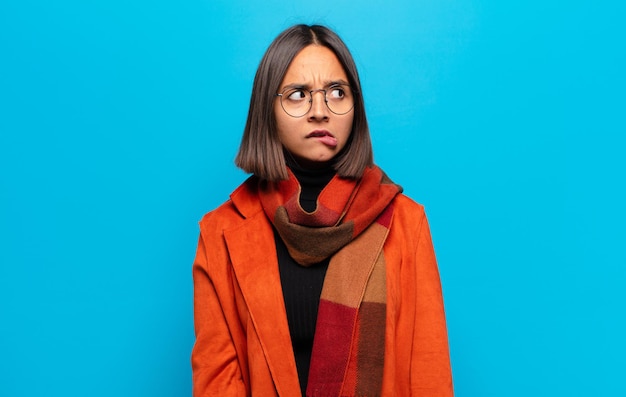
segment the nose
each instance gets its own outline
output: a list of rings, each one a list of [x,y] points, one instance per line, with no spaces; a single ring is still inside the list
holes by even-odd
[[[309,115],[309,120],[324,120],[328,119],[328,112],[329,110],[326,103],[325,90],[316,90],[311,92],[311,107]]]

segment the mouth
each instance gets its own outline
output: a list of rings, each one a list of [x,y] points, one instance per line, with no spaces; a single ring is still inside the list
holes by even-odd
[[[307,136],[307,138],[323,137],[325,136],[334,137],[329,131],[325,130],[317,130],[310,132]]]
[[[337,140],[329,131],[323,130],[315,130],[308,134],[305,138],[312,138],[317,140],[327,146],[333,148],[337,146]]]

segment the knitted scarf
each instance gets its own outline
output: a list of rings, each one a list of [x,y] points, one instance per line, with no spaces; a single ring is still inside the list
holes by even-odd
[[[384,357],[386,302],[386,276],[384,255],[382,248],[388,233],[393,213],[392,199],[401,191],[378,167],[368,167],[359,181],[335,176],[319,195],[316,211],[306,213],[299,204],[300,186],[290,169],[288,180],[262,185],[260,191],[261,202],[265,212],[285,243],[292,258],[303,266],[309,266],[331,256],[320,299],[307,390],[307,397],[366,396],[377,396],[381,394]]]

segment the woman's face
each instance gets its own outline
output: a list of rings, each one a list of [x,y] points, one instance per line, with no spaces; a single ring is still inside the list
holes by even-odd
[[[323,91],[313,92],[311,109],[303,117],[295,118],[286,113],[281,106],[281,99],[277,97],[274,104],[274,110],[280,142],[294,157],[303,167],[319,167],[334,158],[345,146],[351,132],[354,113],[353,109],[342,115],[338,115],[330,111],[325,102]],[[307,92],[313,90],[326,89],[335,84],[348,84],[348,78],[338,59],[330,49],[317,45],[309,45],[299,52],[289,66],[278,92],[283,92],[286,88],[295,87],[301,87]],[[327,95],[334,95],[329,90]]]

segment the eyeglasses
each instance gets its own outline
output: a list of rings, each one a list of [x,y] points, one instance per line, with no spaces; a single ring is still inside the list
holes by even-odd
[[[308,113],[312,108],[313,94],[321,91],[324,95],[324,100],[329,110],[334,114],[341,115],[348,113],[354,106],[354,100],[353,93],[349,85],[343,84],[334,84],[325,89],[309,90],[302,88],[287,88],[282,92],[274,95],[280,98],[281,106],[286,113],[291,116],[297,118],[302,117]]]

